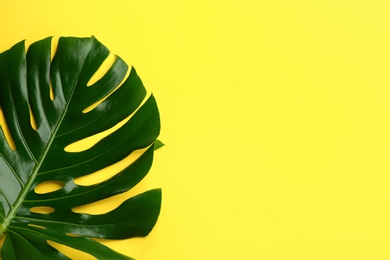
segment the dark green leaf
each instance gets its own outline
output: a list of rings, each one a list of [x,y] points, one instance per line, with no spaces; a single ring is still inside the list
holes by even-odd
[[[24,42],[20,42],[9,50],[0,54],[0,106],[4,119],[0,131],[0,236],[6,236],[1,252],[2,259],[69,259],[46,241],[52,241],[83,251],[100,259],[131,259],[97,242],[91,238],[120,239],[147,235],[152,229],[159,215],[161,202],[161,191],[157,189],[148,191],[126,200],[117,208],[108,213],[96,215],[74,212],[73,208],[100,200],[127,191],[139,183],[148,172],[152,164],[154,150],[164,145],[157,139],[160,129],[160,119],[154,95],[148,95],[134,68],[129,69],[125,62],[116,56],[112,65],[101,78],[89,87],[89,81],[109,55],[109,50],[94,38],[67,38],[61,37],[52,60],[52,37],[31,44],[26,53]],[[143,152],[135,161],[119,172],[103,181],[89,185],[77,184],[77,178],[88,175],[121,161],[140,148]],[[66,148],[71,144],[113,128],[119,124],[124,124],[114,129],[95,143],[76,151]],[[59,189],[45,193],[35,192],[36,186],[51,181],[60,185]],[[50,209],[49,214],[33,210],[42,207]],[[98,106],[93,106],[97,101],[102,101]]]
[[[166,145],[158,139],[155,141],[155,150],[156,150]]]

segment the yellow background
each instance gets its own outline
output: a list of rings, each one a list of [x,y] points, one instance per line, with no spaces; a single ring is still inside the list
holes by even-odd
[[[272,260],[281,259],[313,260],[322,259],[390,259],[390,102],[390,2],[383,0],[360,1],[342,0],[299,0],[181,1],[177,0],[153,1],[74,1],[40,1],[2,0],[0,4],[0,49],[5,50],[24,38],[34,41],[50,35],[81,36],[94,35],[110,49],[136,68],[147,88],[155,94],[159,105],[162,122],[161,138],[167,145],[157,152],[153,168],[148,176],[132,194],[156,187],[163,187],[163,206],[159,222],[149,237],[106,243],[119,251],[141,260],[256,259]]]

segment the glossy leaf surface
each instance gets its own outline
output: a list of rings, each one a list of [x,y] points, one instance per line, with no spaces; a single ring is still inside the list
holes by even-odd
[[[145,192],[127,200],[117,208],[107,213],[95,215],[75,212],[72,208],[101,200],[131,189],[147,174],[152,164],[154,149],[162,144],[157,139],[160,129],[158,109],[153,95],[148,95],[135,70],[128,67],[124,61],[116,56],[105,74],[95,82],[90,81],[110,54],[109,50],[94,38],[68,38],[60,37],[56,50],[52,51],[52,37],[31,44],[26,52],[25,42],[20,42],[0,55],[0,104],[2,120],[0,135],[0,236],[5,235],[5,240],[1,250],[1,259],[70,259],[51,245],[51,241],[83,251],[99,259],[131,259],[97,242],[91,238],[121,239],[147,235],[152,229],[159,215],[161,202],[161,191],[157,189]],[[92,185],[78,184],[77,178],[90,175],[122,160],[141,148],[143,152],[133,162],[112,176]],[[37,186],[45,183],[54,183],[59,187],[50,192],[37,192]],[[83,140],[90,145],[74,150],[68,148],[75,143]]]

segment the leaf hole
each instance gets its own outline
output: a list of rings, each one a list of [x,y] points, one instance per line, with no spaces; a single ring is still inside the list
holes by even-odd
[[[53,86],[52,85],[52,81],[50,78],[50,85],[49,86],[50,90],[49,88],[50,92],[49,90],[50,98],[53,102],[55,98],[54,93]]]
[[[51,246],[59,251],[71,259],[75,259],[92,260],[98,260],[95,257],[87,253],[73,248],[56,242],[49,240],[47,240],[47,243]]]
[[[51,46],[50,57],[50,61],[52,62],[57,51],[58,44],[59,40],[59,37],[57,36],[55,36],[51,38]],[[54,92],[52,85],[52,81],[50,78],[49,92],[49,96],[52,101],[54,101],[55,97]]]
[[[64,234],[70,237],[83,237],[81,235],[70,233],[66,233]]]
[[[49,214],[54,212],[55,210],[54,208],[46,206],[37,206],[39,207],[34,207],[30,208],[30,212],[34,213],[43,214]]]
[[[44,194],[49,193],[62,189],[65,185],[65,183],[61,181],[53,180],[48,180],[50,181],[45,181],[37,185],[34,190],[36,194]]]
[[[125,76],[119,85],[111,92],[108,95],[89,106],[82,111],[82,113],[87,113],[91,111],[95,108],[105,100],[111,95],[119,88],[120,88],[127,79],[129,77],[131,70],[131,68],[130,67],[127,71]]]
[[[28,226],[34,227],[40,229],[46,229],[48,228],[43,226],[32,224],[28,224]]]
[[[130,165],[142,155],[149,147],[141,149],[139,149],[134,151],[129,155],[125,158],[113,164],[88,175],[82,176],[74,179],[74,183],[81,186],[89,186],[97,184],[107,180],[111,178],[126,168]]]
[[[31,40],[27,39],[25,39],[24,42],[25,50],[25,52],[26,54],[30,46],[33,42]]]
[[[3,131],[7,142],[10,148],[15,151],[16,150],[16,146],[13,138],[11,134],[6,120],[5,119],[3,111],[1,107],[0,108],[0,127],[1,127]]]
[[[59,40],[59,37],[57,36],[55,36],[51,38],[51,61],[52,61],[57,51],[58,44]]]
[[[29,104],[30,117],[30,121],[31,127],[35,130],[39,129],[38,128],[35,117],[33,113],[30,105]]]
[[[129,191],[116,195],[103,199],[90,203],[78,206],[71,209],[74,213],[86,214],[93,215],[100,215],[105,214],[114,210],[118,207],[127,199],[131,197],[131,195],[129,195],[134,193],[134,190],[129,190]]]
[[[98,69],[90,79],[87,84],[87,87],[89,87],[94,84],[102,78],[108,71],[112,66],[114,63],[116,59],[116,55],[110,53],[107,57],[102,63]]]
[[[71,209],[74,213],[77,213],[93,215],[100,215],[105,214],[112,211],[116,209],[123,203],[127,200],[134,197],[139,195],[145,192],[145,186],[138,184],[138,185],[127,191],[110,197],[86,204],[75,207]]]
[[[130,119],[138,110],[146,102],[150,95],[150,93],[148,93],[145,98],[140,105],[134,112],[114,126],[106,130],[96,134],[83,139],[77,141],[68,145],[64,148],[65,151],[71,153],[76,153],[85,151],[89,149],[99,142],[101,140],[116,131],[129,121]]]

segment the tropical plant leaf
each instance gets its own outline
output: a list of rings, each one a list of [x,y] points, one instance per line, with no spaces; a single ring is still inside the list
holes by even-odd
[[[148,190],[127,200],[114,210],[104,214],[77,213],[74,208],[104,199],[131,189],[147,174],[152,164],[154,149],[162,146],[162,142],[156,140],[160,130],[159,115],[154,96],[147,93],[134,68],[130,69],[122,59],[116,56],[105,74],[93,82],[92,78],[110,55],[110,51],[94,37],[86,38],[60,37],[56,50],[52,52],[52,37],[32,43],[26,52],[25,41],[0,54],[0,114],[3,118],[0,133],[0,236],[6,236],[0,252],[3,260],[22,259],[70,259],[51,245],[57,243],[83,251],[99,259],[131,259],[105,246],[92,238],[121,239],[147,235],[153,228],[160,212],[161,198],[161,189]],[[140,156],[113,176],[93,184],[81,184],[77,182],[78,178],[95,173],[125,159],[135,152],[140,152]],[[59,187],[49,192],[37,192],[38,186],[53,182]],[[78,149],[69,149],[78,142],[90,142]]]

